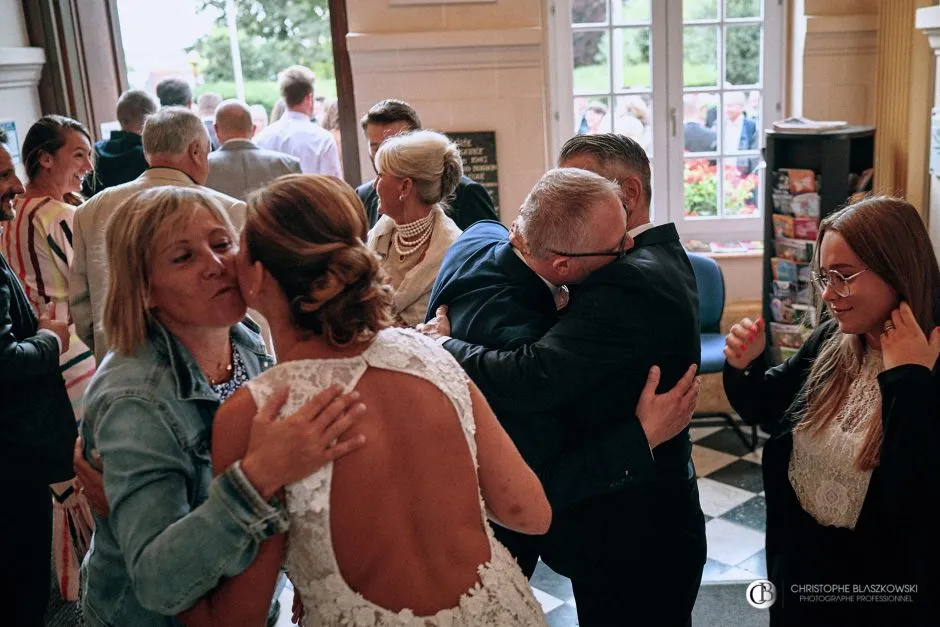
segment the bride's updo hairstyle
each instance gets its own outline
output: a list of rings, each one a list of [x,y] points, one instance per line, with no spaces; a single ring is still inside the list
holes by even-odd
[[[288,302],[294,323],[300,328],[328,338],[331,343],[341,346],[366,339],[395,322],[391,314],[392,290],[387,284],[377,256],[365,246],[368,226],[365,210],[354,190],[341,180],[330,176],[297,174],[282,177],[249,197],[246,223],[244,228],[248,257],[252,263],[259,261],[278,283]]]

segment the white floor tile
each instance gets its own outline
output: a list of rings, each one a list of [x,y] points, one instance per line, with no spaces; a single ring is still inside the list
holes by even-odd
[[[281,604],[281,610],[278,619],[276,623],[276,627],[291,627],[295,625],[291,620],[293,598],[294,592],[292,587],[289,582],[288,582],[278,598]]]
[[[707,478],[698,478],[701,508],[706,515],[714,517],[720,516],[735,507],[754,497],[755,493],[732,486]]]
[[[756,451],[750,452],[741,458],[758,464],[762,463],[762,459],[763,447],[759,447]]]
[[[719,426],[714,427],[694,427],[690,428],[690,437],[693,442],[708,436],[723,429],[725,427]]]
[[[545,614],[563,605],[563,601],[536,588],[532,588],[534,594],[541,606]]]
[[[720,519],[714,519],[706,522],[707,556],[712,559],[728,564],[738,564],[763,549],[765,545],[764,534],[742,526]]]
[[[749,583],[756,580],[763,578],[747,570],[735,567],[723,573],[714,579],[716,581],[745,581]]]
[[[692,457],[698,477],[703,477],[718,469],[727,465],[738,459],[738,458],[732,455],[703,446],[693,444],[692,449]]]

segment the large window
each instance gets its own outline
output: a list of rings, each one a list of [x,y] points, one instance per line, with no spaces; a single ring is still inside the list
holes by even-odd
[[[573,133],[619,132],[638,140],[650,156],[654,174],[654,222],[675,221],[686,237],[736,238],[759,237],[762,206],[762,129],[780,114],[781,20],[778,0],[548,0],[555,31],[551,53],[555,149]]]

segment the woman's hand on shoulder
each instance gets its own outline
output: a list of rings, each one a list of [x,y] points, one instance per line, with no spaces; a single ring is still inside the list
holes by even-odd
[[[339,439],[365,411],[365,406],[358,402],[358,391],[343,395],[340,387],[335,385],[322,391],[309,400],[294,413],[281,420],[276,419],[281,408],[288,398],[288,388],[276,390],[251,421],[247,450],[242,461],[242,469],[246,476],[265,498],[269,498],[282,487],[311,475],[327,463],[354,451],[365,443],[365,436],[360,434],[341,441]]]
[[[899,307],[892,312],[890,320],[885,322],[886,328],[881,335],[881,343],[883,363],[886,370],[903,365],[911,364],[922,365],[931,370],[935,366],[940,355],[940,327],[936,327],[931,331],[929,339],[921,328],[907,302],[902,302]]]
[[[743,318],[740,322],[732,326],[726,338],[724,353],[727,363],[737,370],[744,370],[766,350],[765,324],[762,317],[753,322],[750,318]]]

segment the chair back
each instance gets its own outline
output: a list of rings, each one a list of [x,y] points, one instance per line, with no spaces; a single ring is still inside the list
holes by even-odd
[[[725,303],[725,288],[723,276],[719,265],[713,258],[701,254],[689,253],[688,256],[692,266],[696,281],[698,296],[700,328],[701,333],[720,333],[720,324]]]

